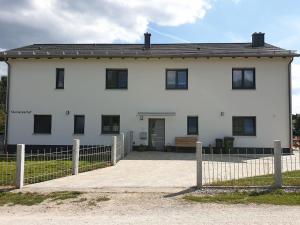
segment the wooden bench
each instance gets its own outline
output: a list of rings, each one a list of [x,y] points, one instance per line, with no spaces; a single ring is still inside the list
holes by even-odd
[[[187,137],[175,137],[175,141],[176,151],[179,148],[194,148],[196,147],[196,143],[198,138],[197,136],[191,136]]]

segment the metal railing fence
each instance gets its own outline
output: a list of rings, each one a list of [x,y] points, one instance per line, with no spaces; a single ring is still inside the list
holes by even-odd
[[[24,183],[29,184],[41,182],[70,175],[72,174],[72,148],[66,146],[66,149],[46,149],[34,151],[27,152],[25,155],[24,170]]]
[[[0,153],[0,186],[5,187],[10,187],[15,185],[16,175],[16,154],[2,153]]]
[[[82,146],[79,151],[79,172],[84,172],[109,166],[110,164],[111,166],[111,146],[104,146],[99,145],[95,146]]]
[[[197,149],[197,182],[198,186],[244,186],[242,187],[251,186],[272,186],[276,185],[276,168],[280,167],[280,185],[285,186],[300,186],[300,155],[299,150],[294,149],[288,153],[280,148],[279,151],[279,163],[276,159],[275,150],[269,148],[265,150],[260,148],[258,153],[252,150],[243,149],[240,153],[239,149],[230,150],[225,153],[221,150],[214,153],[212,149],[208,151],[203,149],[201,144],[201,154],[199,157],[199,146]]]

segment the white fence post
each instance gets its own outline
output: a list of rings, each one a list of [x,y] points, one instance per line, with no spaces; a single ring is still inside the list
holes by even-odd
[[[282,186],[282,175],[281,154],[282,154],[281,151],[282,151],[281,146],[281,141],[277,140],[275,140],[274,143],[274,186],[277,188],[281,188]]]
[[[117,145],[117,136],[113,136],[112,143],[113,141],[112,145],[111,154],[111,161],[112,165],[116,165],[116,161]]]
[[[196,144],[196,160],[197,166],[196,165],[197,172],[196,170],[197,176],[197,188],[201,188],[202,186],[202,142],[197,141]]]
[[[17,156],[16,154],[17,159],[16,164],[17,162],[16,169],[16,187],[20,189],[23,188],[24,184],[24,172],[25,154],[25,145],[23,144],[18,144],[17,147]]]
[[[74,139],[73,141],[72,158],[72,173],[73,175],[77,175],[78,174],[79,166],[79,154],[80,144],[80,140],[78,139]]]
[[[125,134],[123,133],[119,134],[121,135],[121,145],[122,143],[121,152],[121,159],[124,159],[125,155]]]

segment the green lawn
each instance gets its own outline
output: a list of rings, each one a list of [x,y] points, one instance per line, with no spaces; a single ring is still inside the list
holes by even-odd
[[[211,183],[210,185],[215,186],[269,186],[273,185],[274,181],[273,173],[269,175],[257,176],[253,177],[243,178],[235,180],[221,181]],[[282,176],[283,178],[283,185],[286,186],[300,186],[300,170],[296,170],[298,171],[294,171],[284,172]]]
[[[33,160],[25,160],[25,177],[24,181],[26,184],[40,182],[57,178],[67,176],[72,174],[72,160],[62,160],[64,159],[58,160],[42,160],[37,159]],[[0,186],[7,186],[14,185],[15,181],[16,171],[16,164],[15,159],[8,161],[6,159],[0,158]],[[84,172],[96,169],[105,167],[110,166],[110,163],[102,162],[97,159],[93,160],[91,157],[87,160],[80,160],[79,165],[79,172]]]
[[[211,195],[188,195],[183,198],[186,200],[203,203],[212,203],[235,204],[247,204],[251,203],[260,204],[288,205],[300,205],[300,192],[285,192],[281,190],[272,190],[274,191],[248,192],[240,192],[226,193],[222,193]]]

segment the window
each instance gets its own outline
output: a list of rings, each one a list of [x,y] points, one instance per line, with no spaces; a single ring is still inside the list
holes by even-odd
[[[85,116],[83,115],[74,115],[74,134],[84,134],[85,118]]]
[[[190,135],[198,135],[198,117],[196,116],[188,116],[187,119],[187,134]]]
[[[256,134],[256,117],[234,117],[232,118],[233,128],[233,135],[236,136],[255,136]]]
[[[119,134],[120,130],[120,116],[106,115],[102,115],[102,134]]]
[[[128,70],[126,69],[107,69],[106,72],[106,89],[127,89],[128,83]]]
[[[186,69],[177,69],[175,70],[170,69],[166,70],[166,89],[188,89],[188,70]]]
[[[65,72],[63,68],[57,68],[56,71],[56,89],[64,89],[64,72]]]
[[[249,69],[233,69],[232,72],[232,89],[255,89],[255,69],[251,68]]]
[[[51,134],[51,126],[52,120],[51,115],[34,115],[34,134]]]

